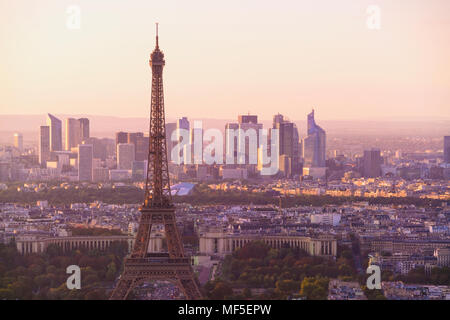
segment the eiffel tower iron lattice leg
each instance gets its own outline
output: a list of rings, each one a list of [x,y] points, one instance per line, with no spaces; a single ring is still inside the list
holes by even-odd
[[[146,281],[158,280],[171,282],[180,288],[186,299],[201,299],[201,294],[190,263],[190,258],[185,256],[182,242],[176,225],[175,210],[171,197],[167,156],[163,90],[162,71],[165,64],[164,55],[159,48],[157,31],[156,40],[156,49],[151,53],[150,64],[152,71],[152,84],[149,141],[148,166],[144,204],[140,209],[141,215],[140,222],[132,252],[124,261],[124,270],[117,284],[110,297],[111,300],[125,300],[133,289]],[[156,224],[164,225],[168,253],[149,253],[148,249],[152,227]]]

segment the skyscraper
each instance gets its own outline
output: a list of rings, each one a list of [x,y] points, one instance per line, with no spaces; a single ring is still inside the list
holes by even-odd
[[[71,118],[67,118],[66,121],[66,126],[65,135],[66,137],[65,142],[65,146],[66,150],[70,151],[72,147],[73,148],[77,146],[81,143],[81,138],[79,121],[77,119]]]
[[[259,130],[263,128],[262,124],[258,122],[257,115],[238,115],[238,123],[227,123],[225,127],[225,136],[226,156],[234,159],[234,164],[249,164],[256,165],[258,156],[257,151],[259,144]],[[242,148],[243,153],[238,152]],[[240,146],[242,142],[244,145]]]
[[[121,143],[117,145],[117,169],[122,170],[132,170],[133,163],[135,160],[135,152],[134,145],[132,144],[125,143]]]
[[[21,153],[23,150],[23,135],[20,133],[14,133],[14,147],[18,149]]]
[[[363,176],[367,178],[373,178],[381,176],[381,169],[382,159],[381,154],[379,149],[374,149],[370,150],[366,150],[364,151],[363,162]]]
[[[278,114],[273,117],[273,129],[279,129],[279,145],[280,165],[284,163],[284,168],[290,168],[289,173],[282,170],[286,176],[290,176],[292,174],[300,174],[300,163],[299,136],[297,126],[293,123],[285,119],[282,114]],[[283,155],[283,161],[280,160]]]
[[[187,130],[187,131],[189,135],[190,127],[190,123],[187,117],[181,117],[183,118],[177,120],[176,124],[177,140],[179,142],[181,142],[183,138],[180,130]],[[187,141],[187,142],[183,147],[181,160],[183,164],[191,164],[192,162],[192,155],[190,141]]]
[[[177,124],[175,123],[166,123],[165,127],[166,129],[166,141],[168,157],[168,161],[170,162],[172,161],[172,157],[171,156],[172,150],[176,143],[172,141],[172,135],[173,133],[176,129]]]
[[[194,125],[192,127],[190,131],[190,140],[189,140],[191,148],[191,164],[202,164],[203,162],[203,129],[201,126],[201,122],[197,121],[194,121]]]
[[[227,123],[225,126],[225,153],[226,157],[232,157],[233,159],[233,163],[235,164],[237,163],[238,141],[238,136],[236,135],[230,135],[226,133],[231,132],[239,129],[239,124],[237,123]]]
[[[176,128],[179,129],[184,129],[189,131],[190,127],[190,123],[187,117],[183,117],[179,119],[178,119],[176,123]]]
[[[105,138],[101,138],[100,141],[105,150],[105,159],[102,160],[104,160],[107,158],[115,157],[117,149],[116,144],[114,139]],[[95,147],[94,149],[94,154],[95,152]],[[90,137],[88,140],[91,139]]]
[[[273,128],[275,128],[277,123],[281,123],[285,120],[284,119],[283,115],[282,115],[278,113],[279,114],[274,115],[273,118]]]
[[[138,161],[143,161],[147,159],[148,155],[148,151],[149,141],[147,136],[146,138],[142,132],[138,132],[136,133],[128,133],[128,139],[127,143],[132,144],[134,145],[135,149],[135,160]]]
[[[244,148],[245,156],[245,164],[250,165],[248,164],[257,165],[257,149],[259,145],[259,130],[263,128],[263,124],[258,123],[258,119],[257,115],[249,115],[241,115],[238,117],[239,129],[243,130],[239,132],[239,142],[243,142],[245,144]],[[250,138],[253,132],[256,136],[256,146],[252,145]],[[238,150],[238,162],[239,160],[239,150],[240,146],[237,144]],[[243,133],[243,137],[240,137],[241,133]]]
[[[126,132],[117,132],[116,135],[116,150],[118,145],[119,144],[124,144],[128,143],[128,133]]]
[[[445,136],[444,139],[444,162],[446,163],[450,163],[450,136]]]
[[[92,181],[93,177],[93,145],[83,144],[78,146],[78,180],[81,181]]]
[[[314,114],[314,109],[307,117],[307,137],[304,138],[302,143],[303,151],[304,167],[326,167],[326,134],[324,130],[319,126],[315,123]]]
[[[87,138],[82,141],[82,144],[86,144],[94,146],[93,147],[93,158],[95,159],[106,160],[107,156],[107,149],[106,142],[103,140],[97,138],[92,137],[88,138]]]
[[[76,119],[72,118],[66,119],[65,142],[65,147],[69,152],[73,148],[77,146],[89,138],[89,119],[85,118]]]
[[[62,151],[62,124],[61,120],[50,114],[48,114],[47,121],[47,126],[49,126],[50,130],[50,151]]]
[[[80,137],[81,141],[83,141],[89,138],[90,138],[90,123],[89,119],[85,118],[81,118],[79,119],[78,119],[80,131]]]
[[[257,124],[258,124],[258,120],[257,115],[238,115],[238,123]]]
[[[40,128],[39,143],[39,162],[41,165],[41,167],[46,167],[46,161],[50,159],[50,127],[48,126],[41,126]]]

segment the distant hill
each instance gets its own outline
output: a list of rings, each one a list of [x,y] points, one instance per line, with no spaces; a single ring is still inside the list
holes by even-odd
[[[428,120],[420,121],[392,121],[332,120],[324,120],[316,119],[320,126],[324,128],[329,136],[361,135],[380,136],[392,135],[397,136],[404,136],[409,135],[414,136],[441,137],[445,135],[450,135],[450,120],[432,121]],[[77,118],[86,117],[90,119],[91,129],[91,135],[98,137],[108,137],[113,138],[115,132],[119,131],[138,132],[148,132],[148,119],[136,117],[121,117],[90,115],[75,115],[55,114],[64,122],[66,118],[71,117]],[[24,136],[24,142],[37,142],[39,126],[46,124],[46,114],[40,115],[0,115],[0,143],[11,143],[13,132],[21,132]],[[235,119],[189,119],[190,121],[195,120],[202,120],[204,129],[213,128],[224,130],[225,123],[238,121]],[[306,120],[295,121],[299,129],[300,136],[306,135]],[[272,124],[272,120],[261,120],[265,128],[270,128]],[[173,122],[176,120],[168,118],[165,123]]]

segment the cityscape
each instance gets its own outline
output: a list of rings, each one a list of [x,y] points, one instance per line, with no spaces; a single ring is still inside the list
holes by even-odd
[[[13,109],[0,110],[0,151],[0,300],[373,300],[450,300],[450,142],[449,99],[441,110],[442,120],[422,120],[433,124],[426,133],[418,127],[399,128],[395,122],[378,120],[375,132],[362,120],[348,120],[342,128],[333,124],[320,102],[311,105],[297,104],[291,110],[279,107],[244,109],[232,114],[235,120],[217,116],[213,108],[204,108],[204,116],[197,116],[191,107],[169,117],[171,95],[180,94],[162,86],[175,71],[165,72],[171,56],[160,31],[165,25],[156,23],[156,31],[146,32],[146,41],[152,44],[147,73],[149,103],[141,108],[145,125],[129,131],[128,119],[110,108],[110,114],[120,120],[108,124],[115,128],[105,130],[95,113],[37,108],[30,114],[21,115]],[[11,130],[7,119],[32,117],[41,123],[13,125],[18,130]],[[71,288],[69,266],[79,270],[81,278]],[[366,108],[362,105],[352,111],[364,114]]]

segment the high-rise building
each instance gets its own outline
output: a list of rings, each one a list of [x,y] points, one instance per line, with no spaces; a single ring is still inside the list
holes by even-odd
[[[66,121],[66,127],[65,136],[66,134],[65,144],[66,150],[70,151],[70,150],[89,138],[89,119],[85,118],[76,119],[72,118],[68,118]]]
[[[138,137],[136,142],[135,159],[137,161],[144,161],[148,160],[149,141],[149,137],[147,136],[141,136],[143,137]]]
[[[283,173],[285,177],[289,177],[293,174],[292,169],[293,165],[292,160],[292,158],[285,154],[280,154],[279,157],[279,171]]]
[[[236,135],[232,136],[226,133],[231,132],[233,132],[239,129],[239,124],[237,123],[227,123],[225,126],[225,156],[228,157],[232,157],[233,159],[233,163],[235,164],[237,163],[238,145],[238,136]]]
[[[66,121],[65,137],[66,136],[65,142],[65,146],[66,150],[70,151],[73,148],[78,146],[81,142],[80,125],[78,120],[73,118],[67,118]]]
[[[117,146],[117,169],[120,170],[132,170],[133,164],[135,160],[135,151],[134,146],[133,144],[123,143],[119,143]]]
[[[170,162],[172,161],[172,157],[171,156],[172,150],[176,144],[176,142],[173,142],[172,139],[172,135],[173,133],[176,129],[177,124],[175,123],[166,123],[165,127],[166,133],[166,141],[168,157],[168,161]]]
[[[137,132],[139,133],[128,133],[128,139],[127,143],[132,144],[134,145],[135,149],[135,160],[138,161],[142,161],[147,160],[148,155],[149,139],[150,138],[143,136],[145,135],[141,132]]]
[[[23,135],[20,133],[14,133],[14,147],[18,149],[21,153],[23,150]]]
[[[112,158],[116,156],[116,148],[117,150],[116,144],[114,139],[104,138],[100,139],[100,140],[102,144],[105,149],[106,154],[104,159],[102,160],[106,160],[106,158]]]
[[[100,139],[92,137],[88,138],[87,138],[82,141],[82,144],[88,144],[93,146],[93,155],[94,159],[106,160],[107,156],[107,147],[104,141]]]
[[[315,123],[314,114],[314,109],[307,117],[307,137],[304,138],[302,143],[303,153],[303,159],[305,167],[326,167],[326,134],[324,130],[319,126]]]
[[[83,141],[89,138],[90,138],[90,123],[89,119],[85,118],[82,118],[78,119],[80,130],[81,141]]]
[[[62,151],[62,124],[61,120],[50,114],[48,114],[47,121],[47,126],[49,126],[50,130],[50,151]]]
[[[444,162],[446,163],[450,163],[450,136],[445,136],[444,139]]]
[[[257,165],[257,149],[259,145],[259,130],[263,128],[262,124],[258,122],[257,115],[242,115],[238,117],[239,129],[239,138],[238,141],[245,144],[244,149],[244,160],[246,165]],[[253,145],[250,137],[253,135],[254,133],[256,138],[255,141],[257,145]],[[240,146],[238,143],[238,163],[239,161],[239,152]],[[242,133],[243,137],[240,136]]]
[[[263,128],[262,124],[258,122],[257,115],[238,115],[238,123],[227,123],[225,127],[225,138],[226,156],[234,158],[234,164],[238,164],[255,165],[256,167],[258,157],[259,135],[259,130]],[[239,153],[242,148],[243,154]],[[245,145],[241,147],[241,143]]]
[[[187,131],[189,135],[190,129],[190,123],[187,117],[181,117],[183,118],[177,120],[176,124],[177,140],[178,143],[182,141],[183,140],[182,135],[180,130],[187,130]],[[192,155],[190,141],[186,141],[188,142],[186,143],[181,151],[181,162],[184,164],[191,164],[192,162]]]
[[[46,167],[46,161],[50,160],[50,127],[48,126],[41,126],[40,128],[39,143],[39,162],[41,165],[41,167]]]
[[[369,178],[373,178],[381,176],[381,169],[382,159],[381,154],[379,149],[374,149],[370,150],[366,150],[364,151],[363,162],[363,166],[362,171],[364,177]]]
[[[78,146],[78,180],[81,181],[92,181],[93,177],[93,145],[83,144]]]
[[[116,135],[116,148],[118,144],[124,144],[128,143],[128,133],[126,132],[117,132]]]
[[[191,164],[193,164],[198,165],[203,163],[203,129],[201,126],[201,122],[195,121],[194,120],[194,124],[190,131],[190,138],[189,142],[191,147]]]
[[[258,124],[258,120],[257,115],[238,115],[238,123],[243,124],[243,123],[252,124]]]
[[[271,127],[275,128],[277,123],[283,123],[284,121],[284,116],[278,113],[279,114],[274,115],[273,118],[273,126]]]
[[[136,148],[136,143],[138,137],[142,137],[145,135],[141,132],[138,132],[134,133],[127,133],[127,143],[132,144],[134,144]]]
[[[132,180],[137,181],[141,181],[146,179],[147,169],[147,161],[133,161],[132,168]]]
[[[287,174],[287,171],[281,170],[287,176],[294,174],[300,174],[300,153],[299,136],[297,126],[293,123],[289,121],[284,119],[283,115],[278,114],[273,117],[273,129],[279,129],[279,145],[280,165],[289,161],[290,165],[290,174]],[[283,156],[283,163],[281,160],[281,156]]]

